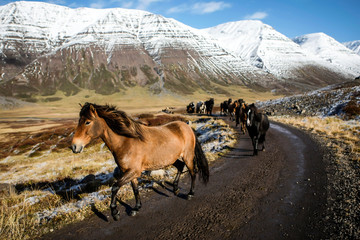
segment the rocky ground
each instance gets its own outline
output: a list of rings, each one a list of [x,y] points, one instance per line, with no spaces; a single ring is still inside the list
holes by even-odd
[[[311,92],[299,95],[296,95],[275,100],[258,103],[257,105],[265,111],[269,116],[290,115],[313,116],[339,116],[347,118],[351,118],[354,114],[353,112],[360,102],[360,80],[353,80],[355,81],[334,85]]]
[[[323,215],[324,230],[329,239],[360,239],[360,186],[359,182],[360,176],[360,160],[358,156],[354,158],[348,150],[346,144],[340,143],[338,139],[332,139],[324,135],[320,136],[305,127],[302,129],[307,131],[323,146],[327,149],[324,156],[324,161],[326,166],[327,180],[326,190],[327,194],[327,198],[326,209]],[[313,116],[321,118],[329,116],[334,116],[346,121],[352,119],[351,124],[355,124],[359,127],[360,101],[360,81],[354,81],[343,84],[335,85],[305,94],[288,97],[272,101],[263,102],[258,104],[269,116],[281,116],[285,118],[288,116]],[[342,147],[342,155],[337,154],[338,149],[333,148],[335,142]],[[358,137],[354,144],[360,146],[359,133]],[[277,121],[282,121],[280,117]]]

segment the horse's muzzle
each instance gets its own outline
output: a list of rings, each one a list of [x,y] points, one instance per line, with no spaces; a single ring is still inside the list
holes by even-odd
[[[81,153],[83,149],[83,146],[82,145],[72,144],[71,148],[74,154],[75,153]]]

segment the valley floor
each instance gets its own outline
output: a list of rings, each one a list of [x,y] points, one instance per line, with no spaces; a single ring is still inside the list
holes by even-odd
[[[326,220],[325,216],[327,205],[327,190],[326,163],[324,159],[324,148],[302,131],[281,124],[273,123],[267,137],[267,147],[266,152],[260,152],[258,156],[252,156],[252,149],[250,140],[247,135],[236,133],[238,141],[231,151],[211,166],[210,182],[205,186],[199,183],[196,188],[195,198],[190,201],[184,199],[185,195],[174,196],[170,187],[157,187],[143,197],[143,207],[136,217],[129,217],[128,212],[134,201],[121,202],[121,219],[117,222],[113,221],[108,211],[96,211],[94,216],[81,222],[71,225],[47,235],[42,239],[107,239],[111,238],[122,239],[250,239],[319,239],[328,237],[331,232],[323,232]],[[189,178],[185,177],[181,182],[181,193],[186,194],[189,187]]]

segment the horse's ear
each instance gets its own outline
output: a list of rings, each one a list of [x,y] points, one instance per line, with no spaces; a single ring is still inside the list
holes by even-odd
[[[83,107],[83,106],[80,102],[79,104],[82,109]]]
[[[99,116],[98,115],[97,112],[95,108],[91,103],[90,107],[90,111],[91,115],[95,118]]]

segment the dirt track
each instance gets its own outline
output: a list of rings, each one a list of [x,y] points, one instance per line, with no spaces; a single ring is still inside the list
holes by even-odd
[[[69,226],[45,236],[44,239],[190,239],[317,239],[324,238],[321,219],[324,211],[326,199],[325,191],[326,177],[322,159],[323,155],[320,147],[306,134],[298,130],[277,124],[272,123],[267,136],[266,152],[259,152],[259,156],[252,156],[252,146],[248,136],[238,133],[238,142],[230,152],[210,167],[210,182],[205,186],[197,181],[194,198],[189,201],[185,200],[185,194],[189,191],[190,178],[187,176],[180,181],[181,193],[179,197],[174,196],[169,185],[165,188],[157,187],[153,192],[141,195],[143,206],[138,215],[134,217],[127,216],[131,206],[135,205],[133,201],[120,204],[121,217],[119,222],[115,222],[108,211],[102,213],[94,210],[96,214],[91,218]]]

